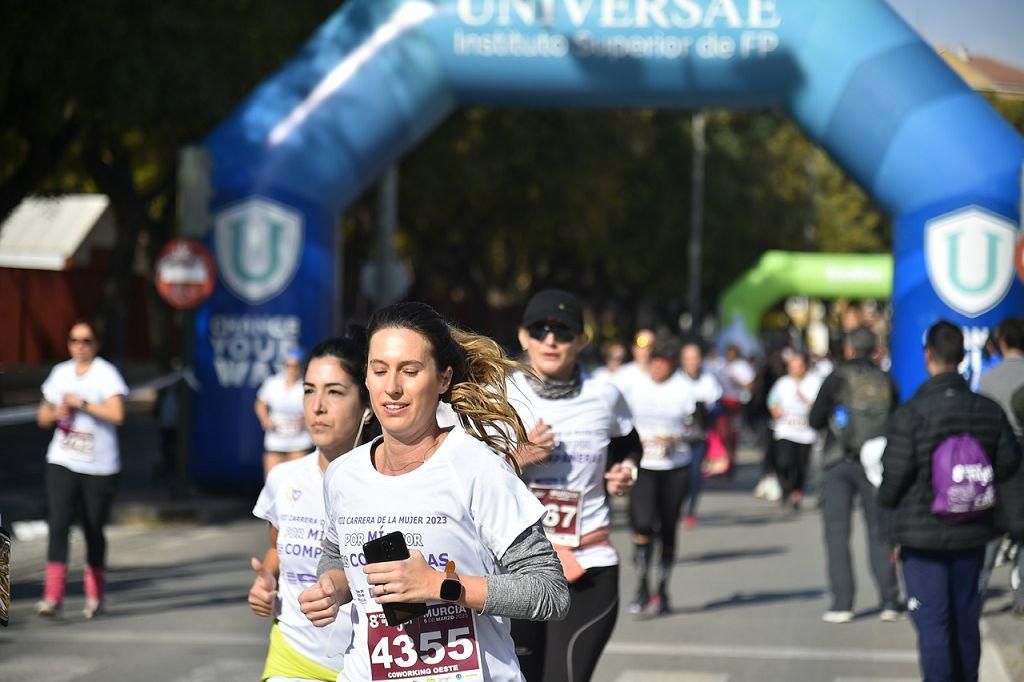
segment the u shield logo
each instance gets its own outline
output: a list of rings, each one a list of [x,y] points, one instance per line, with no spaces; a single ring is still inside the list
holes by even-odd
[[[221,278],[235,295],[251,304],[259,304],[280,294],[292,280],[299,264],[303,243],[303,228],[301,215],[289,208],[262,198],[252,198],[219,212],[215,219],[215,250]]]
[[[967,317],[976,317],[990,310],[1003,300],[1011,285],[1014,272],[1013,262],[1018,231],[1013,223],[1003,217],[977,207],[971,206],[931,220],[926,224],[925,249],[929,278],[936,293],[950,308]]]

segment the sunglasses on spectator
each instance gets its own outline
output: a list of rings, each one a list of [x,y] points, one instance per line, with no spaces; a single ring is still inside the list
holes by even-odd
[[[69,337],[68,342],[70,344],[74,344],[93,345],[95,341],[91,338],[83,338]]]
[[[549,333],[554,335],[556,341],[562,343],[567,343],[575,340],[577,335],[575,331],[566,326],[544,322],[538,322],[528,326],[527,331],[531,338],[540,341],[545,340]]]

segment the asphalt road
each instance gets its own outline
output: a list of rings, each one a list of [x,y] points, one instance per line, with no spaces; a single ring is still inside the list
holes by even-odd
[[[754,499],[741,486],[711,490],[704,497],[702,523],[694,530],[680,530],[681,555],[673,578],[674,614],[658,618],[639,618],[620,612],[618,626],[594,679],[604,682],[685,682],[761,680],[888,681],[918,679],[914,633],[909,622],[879,623],[875,609],[877,598],[867,570],[860,528],[853,541],[858,570],[857,619],[849,625],[825,625],[819,617],[827,605],[819,516],[812,503],[799,515]],[[265,526],[253,519],[202,526],[115,527],[110,530],[109,608],[105,615],[88,623],[79,613],[83,601],[80,569],[73,569],[64,615],[55,621],[38,619],[31,607],[40,594],[45,537],[16,541],[14,548],[14,603],[11,627],[0,631],[0,682],[136,681],[159,682],[227,682],[259,680],[269,623],[249,614],[244,598],[251,580],[247,557],[261,551],[266,541]],[[987,644],[982,680],[1006,681]],[[629,558],[629,539],[620,510],[613,539],[623,557]],[[633,576],[626,560],[623,564],[622,591],[627,598],[633,588]],[[73,542],[72,564],[80,563],[83,546],[77,536]],[[1000,569],[993,584],[1005,585],[1005,569]]]

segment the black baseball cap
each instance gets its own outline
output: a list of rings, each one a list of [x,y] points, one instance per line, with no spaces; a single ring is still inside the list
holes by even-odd
[[[557,289],[546,289],[535,294],[527,304],[523,317],[523,326],[528,327],[535,323],[549,321],[561,324],[572,330],[577,334],[581,334],[584,329],[582,307],[578,298],[570,292]]]

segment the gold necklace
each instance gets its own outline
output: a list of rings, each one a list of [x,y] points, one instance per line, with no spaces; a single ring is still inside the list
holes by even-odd
[[[440,435],[435,437],[433,445],[427,451],[421,460],[414,460],[401,467],[396,468],[391,465],[390,458],[387,453],[383,453],[382,461],[385,467],[390,473],[395,473],[404,471],[415,465],[421,465],[436,451],[440,444],[439,441]],[[386,449],[387,445],[382,442],[382,447]]]

